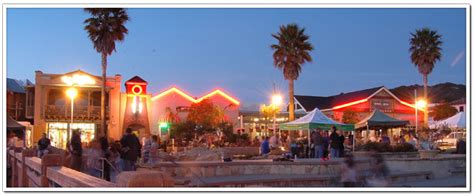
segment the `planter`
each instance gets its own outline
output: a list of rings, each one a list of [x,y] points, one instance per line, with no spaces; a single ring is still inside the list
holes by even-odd
[[[437,156],[439,152],[439,150],[419,150],[419,155],[421,159],[429,159],[433,158]]]
[[[419,153],[417,152],[384,152],[382,153],[378,153],[384,158],[417,158]]]

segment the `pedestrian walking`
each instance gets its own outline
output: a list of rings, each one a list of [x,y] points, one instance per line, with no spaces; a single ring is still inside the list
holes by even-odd
[[[135,167],[136,162],[141,155],[141,147],[142,147],[138,138],[135,134],[132,134],[132,129],[127,127],[126,132],[120,141],[121,145],[121,157],[123,161],[123,171],[134,171],[136,166]]]
[[[355,167],[355,163],[353,159],[352,155],[350,155],[346,157],[344,162],[342,163],[341,170],[341,177],[340,181],[342,182],[344,187],[355,187],[356,185],[357,179],[357,175]]]
[[[100,145],[100,147],[102,151],[102,161],[101,161],[103,168],[103,179],[110,181],[110,168],[111,168],[110,164],[110,160],[111,154],[108,139],[104,136],[99,139]]]
[[[77,171],[81,171],[82,161],[82,144],[79,130],[74,130],[70,141],[69,144],[69,152],[71,156],[71,161],[70,168],[75,170]]]

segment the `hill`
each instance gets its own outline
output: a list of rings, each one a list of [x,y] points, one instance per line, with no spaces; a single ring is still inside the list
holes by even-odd
[[[466,98],[466,86],[462,84],[457,84],[446,82],[448,83],[442,83],[431,86],[429,86],[428,95],[431,103],[436,103],[449,102],[457,100],[462,98]],[[423,93],[423,85],[412,85],[408,86],[400,86],[389,90],[401,99],[409,101],[414,99],[414,89],[418,89],[417,90],[418,97],[422,97]]]

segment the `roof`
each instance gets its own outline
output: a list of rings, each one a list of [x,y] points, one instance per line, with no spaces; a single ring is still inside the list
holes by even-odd
[[[348,131],[353,130],[354,126],[353,125],[343,124],[335,121],[323,114],[320,110],[316,108],[312,111],[306,115],[293,121],[287,123],[281,124],[280,125],[280,129],[283,130],[296,130],[313,129],[318,128],[330,130],[334,125],[337,129],[341,130],[345,130]]]
[[[25,93],[25,90],[22,84],[24,83],[20,82],[17,80],[9,78],[7,78],[7,91],[10,91],[16,93]]]
[[[147,82],[140,77],[139,76],[135,76],[125,82],[127,85],[127,83],[138,84],[148,84]]]
[[[297,100],[304,108],[307,111],[311,111],[316,108],[323,109],[327,109],[332,108],[339,105],[364,99],[370,96],[382,88],[383,86],[367,89],[340,94],[326,97],[318,96],[312,96],[296,95],[294,96]]]
[[[362,128],[364,128],[368,126],[371,127],[400,127],[404,126],[409,123],[407,120],[399,120],[395,118],[391,117],[384,113],[376,109],[368,116],[356,124],[355,126],[357,129]]]
[[[458,99],[453,101],[448,104],[452,105],[461,105],[466,104],[466,98],[460,98],[462,99]]]
[[[13,117],[8,116],[7,119],[7,129],[10,130],[25,129],[25,126],[22,125],[12,118]]]

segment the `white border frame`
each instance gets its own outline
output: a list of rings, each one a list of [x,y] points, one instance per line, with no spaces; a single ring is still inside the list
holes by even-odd
[[[426,0],[412,4],[392,2],[381,4],[374,0],[370,0],[369,3],[357,4],[340,1],[337,3],[308,3],[307,1],[290,3],[280,1],[276,3],[255,3],[246,0],[240,3],[191,3],[179,0],[172,3],[165,2],[159,3],[124,3],[121,1],[114,0],[109,3],[95,3],[96,1],[90,0],[80,3],[76,2],[66,3],[56,0],[49,2],[49,4],[40,4],[33,1],[15,0],[6,0],[2,5],[2,64],[3,78],[6,79],[6,21],[6,12],[7,8],[73,8],[96,7],[115,7],[138,8],[389,8],[461,8],[466,9],[466,84],[468,101],[466,107],[468,112],[466,117],[470,120],[470,109],[471,93],[470,89],[471,43],[471,13],[470,4],[466,1],[454,0],[449,3],[444,2],[436,4],[430,4]],[[286,188],[257,188],[251,187],[245,188],[185,188],[181,187],[167,188],[95,188],[93,189],[83,188],[14,188],[6,187],[6,175],[3,175],[2,184],[2,191],[8,191],[37,192],[50,191],[70,192],[73,191],[96,192],[111,191],[154,191],[177,192],[206,191],[235,191],[239,192],[246,191],[258,192],[265,191],[306,192],[310,191],[325,192],[335,192],[333,191],[346,192],[360,191],[367,192],[385,191],[400,192],[442,192],[451,191],[462,192],[471,191],[471,159],[470,155],[471,151],[471,133],[468,131],[467,136],[467,146],[468,146],[466,158],[466,187],[454,188],[392,188],[388,187],[374,188],[353,188],[349,189],[340,187],[325,187],[319,188],[315,187],[307,188],[290,187]],[[2,81],[2,106],[6,105],[6,84]],[[6,154],[4,148],[1,153],[3,162],[2,174],[6,174]],[[2,110],[2,124],[6,126],[6,110]],[[2,138],[6,138],[5,127],[2,132]],[[469,120],[466,130],[470,130],[471,125]],[[5,146],[2,139],[1,144]]]

